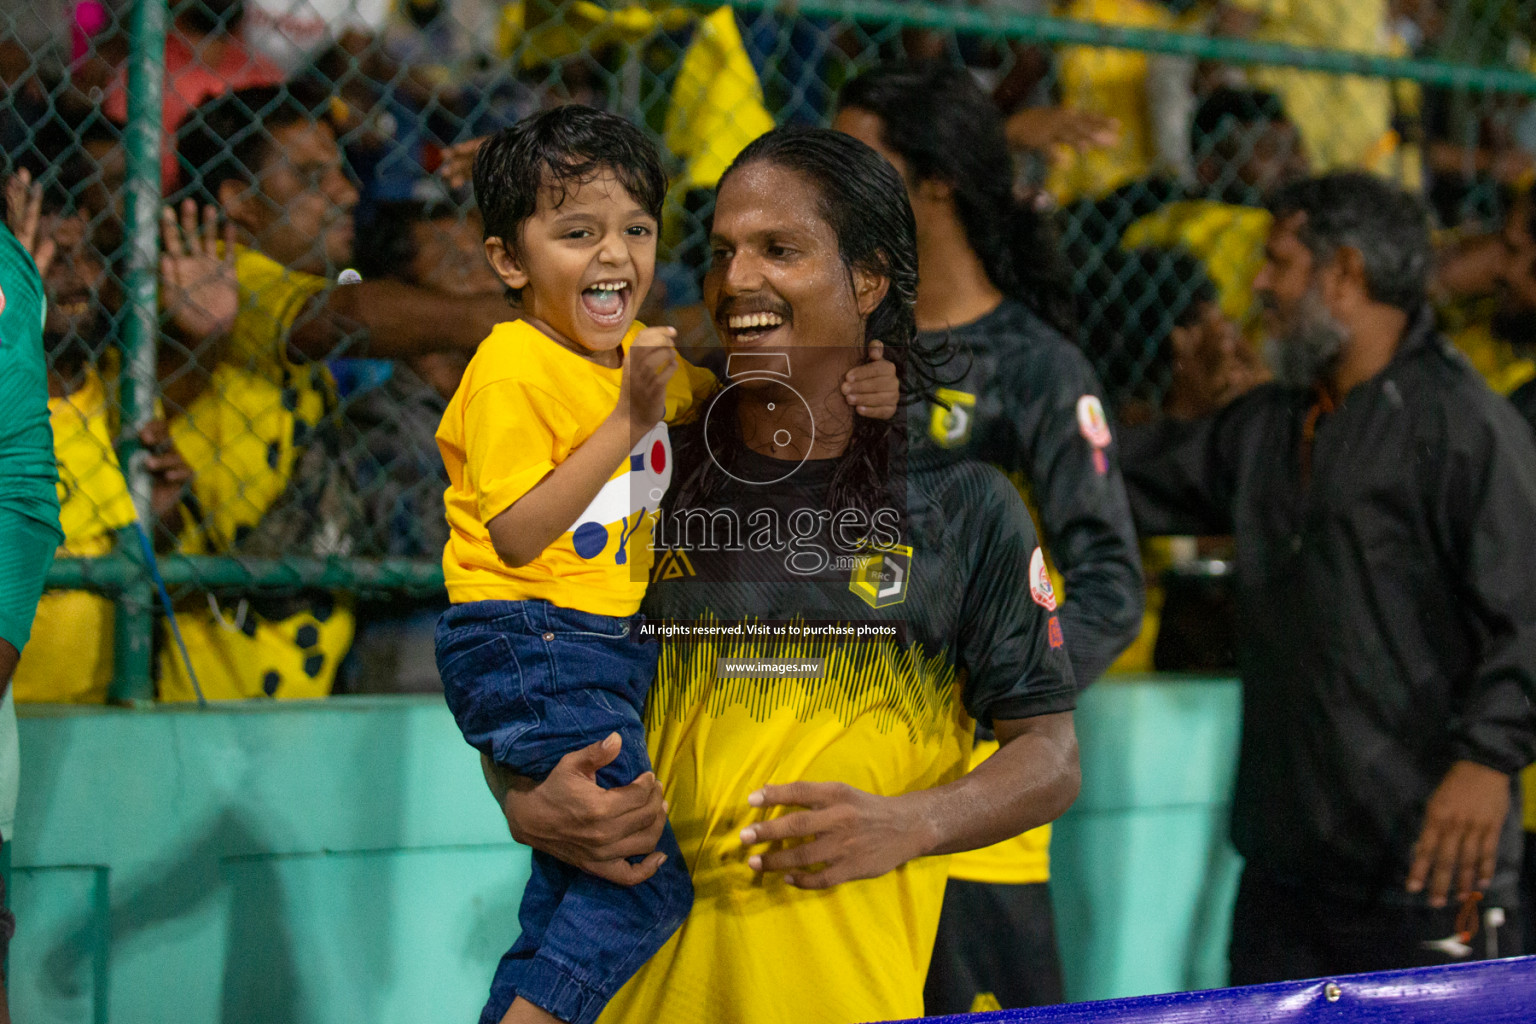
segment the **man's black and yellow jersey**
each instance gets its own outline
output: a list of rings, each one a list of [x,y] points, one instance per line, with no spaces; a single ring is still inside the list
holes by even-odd
[[[986,316],[950,331],[966,376],[936,394],[939,401],[913,407],[907,426],[914,468],[969,458],[997,465],[1025,490],[1051,563],[1063,574],[1062,624],[1077,685],[1091,684],[1135,638],[1142,624],[1143,586],[1138,545],[1118,463],[1117,449],[1103,410],[1100,385],[1085,357],[1074,345],[1019,302],[1008,298]],[[1001,844],[954,857],[952,877],[981,882],[1025,884],[1049,879],[1049,826]],[[975,764],[996,750],[995,742],[977,743]]]
[[[709,509],[721,509],[712,540],[659,548],[644,610],[650,630],[686,623],[733,631],[663,641],[660,669],[646,708],[649,748],[696,891],[694,910],[684,926],[612,1001],[602,1021],[829,1024],[921,1016],[923,987],[945,886],[947,857],[921,858],[881,877],[812,892],[789,887],[776,875],[759,877],[747,866],[741,828],[782,812],[751,808],[746,797],[764,784],[836,780],[869,792],[893,795],[949,784],[967,771],[975,724],[1070,711],[1077,695],[1027,509],[1006,479],[993,468],[968,463],[914,475],[905,486],[904,524],[896,541],[851,557],[832,542],[826,516],[818,533],[790,526],[824,512],[834,463],[811,461],[772,486],[741,485]],[[821,661],[816,678],[724,676],[724,663],[750,660]],[[753,479],[774,480],[787,464],[748,452],[733,467]],[[663,542],[674,539],[666,511],[655,532]],[[864,640],[835,630],[861,628],[886,632]],[[731,520],[751,531],[731,541]],[[792,572],[783,560],[810,552]],[[1024,587],[1033,566],[1040,584]]]

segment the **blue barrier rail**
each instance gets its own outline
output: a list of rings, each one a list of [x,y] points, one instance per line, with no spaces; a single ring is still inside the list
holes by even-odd
[[[1190,992],[927,1019],[926,1024],[942,1021],[952,1024],[1174,1024],[1488,1024],[1530,1024],[1536,1020],[1536,956],[1512,959],[1257,986]]]

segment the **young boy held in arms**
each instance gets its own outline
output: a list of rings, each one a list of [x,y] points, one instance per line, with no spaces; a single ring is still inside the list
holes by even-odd
[[[672,477],[668,424],[687,418],[719,384],[709,372],[680,360],[669,328],[646,328],[633,320],[652,283],[665,175],[654,147],[633,125],[615,116],[573,104],[536,115],[488,139],[474,158],[474,190],[485,224],[485,251],[500,279],[520,297],[521,319],[497,325],[471,361],[436,434],[451,484],[445,496],[450,532],[443,565],[452,606],[437,626],[436,656],[448,703],[466,739],[488,759],[517,775],[542,780],[566,754],[604,740],[614,759],[597,773],[603,787],[624,786],[649,769],[641,712],[657,664],[657,644],[638,637],[639,609],[651,565],[650,523]],[[663,863],[648,880],[628,888],[536,851],[519,912],[521,934],[498,967],[481,1024],[533,1021],[591,1024],[612,996],[685,920],[693,900],[688,870],[669,824],[657,845]],[[882,359],[854,368],[846,377],[849,404],[878,419],[895,415],[898,390],[893,365]]]

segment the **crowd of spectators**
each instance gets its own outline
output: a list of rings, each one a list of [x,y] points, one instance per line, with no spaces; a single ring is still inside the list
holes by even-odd
[[[161,415],[192,483],[159,524],[161,546],[186,552],[433,557],[443,541],[432,427],[475,341],[506,309],[482,257],[455,144],[556,102],[628,103],[652,122],[674,58],[692,43],[690,19],[657,17],[637,27],[597,7],[413,0],[392,11],[381,5],[175,0],[166,48],[161,187],[191,205],[168,207],[162,272]],[[1247,69],[1092,47],[1042,48],[913,30],[882,41],[852,25],[738,15],[738,37],[714,45],[749,58],[762,90],[741,89],[734,112],[747,121],[765,104],[792,120],[826,120],[834,101],[830,84],[864,61],[896,51],[964,62],[1000,104],[1029,201],[1052,214],[1073,275],[1080,338],[1118,419],[1195,415],[1263,378],[1253,280],[1262,262],[1269,192],[1312,171],[1364,166],[1426,192],[1444,229],[1436,297],[1458,341],[1497,390],[1509,392],[1536,373],[1520,347],[1526,322],[1506,309],[1528,285],[1527,199],[1536,168],[1536,119],[1520,101],[1467,98],[1400,83],[1281,69]],[[113,336],[122,299],[126,4],[12,5],[0,18],[1,139],[42,193],[40,231],[58,238],[50,318],[59,459],[78,509],[65,552],[98,555],[131,516],[112,447]],[[1523,38],[1446,3],[1163,5],[1142,0],[1067,3],[1053,13],[1112,25],[1191,30],[1372,53],[1515,59]],[[354,600],[349,594],[203,595],[183,606],[190,651],[221,695],[311,696],[331,692],[355,633]],[[647,314],[679,324],[696,347],[713,340],[697,308],[700,236],[709,190],[685,179],[667,229],[674,261],[662,267]],[[101,642],[90,686],[19,685],[22,699],[103,699],[110,670],[110,608],[98,597],[58,594],[48,600]],[[1194,662],[1154,657],[1156,594],[1145,635],[1119,667],[1231,667],[1197,636],[1163,643],[1162,650],[1205,650]],[[1223,551],[1218,541],[1148,552],[1154,565],[1188,565]],[[161,658],[162,697],[191,694],[180,658]],[[373,662],[344,676],[343,689],[392,675]],[[333,285],[347,267],[361,274],[364,289]]]
[[[160,547],[191,553],[361,555],[432,559],[442,546],[441,472],[430,434],[474,343],[507,309],[479,250],[478,218],[463,186],[463,142],[552,103],[636,104],[631,113],[656,123],[674,65],[700,60],[707,28],[684,16],[633,23],[591,5],[412,1],[392,10],[375,3],[285,5],[281,0],[174,0],[166,50],[161,180],[168,205],[162,266],[161,447],[177,453],[182,497],[158,521]],[[1023,194],[1052,220],[1073,276],[1079,342],[1102,380],[1112,415],[1127,422],[1210,410],[1264,377],[1254,282],[1271,220],[1265,196],[1310,172],[1360,166],[1395,178],[1431,198],[1443,233],[1436,297],[1459,343],[1498,390],[1509,392],[1536,374],[1521,348],[1527,323],[1508,309],[1529,285],[1527,199],[1536,168],[1536,120],[1520,101],[1464,98],[1403,83],[1282,69],[1248,69],[1093,47],[1048,48],[915,30],[884,39],[846,23],[738,15],[735,36],[708,40],[715,54],[692,70],[749,69],[762,83],[706,98],[745,123],[773,108],[786,120],[825,121],[835,104],[831,84],[873,58],[899,53],[963,62],[1001,107]],[[40,231],[57,238],[49,323],[59,463],[71,485],[67,555],[102,554],[132,515],[110,440],[123,267],[127,4],[12,5],[0,17],[1,139],[41,194]],[[402,623],[428,621],[434,602],[410,611],[340,593],[250,594],[186,597],[180,615],[198,677],[220,696],[312,696],[332,692],[355,635],[360,646],[339,686],[432,687],[429,669],[391,671]],[[1143,0],[1096,0],[1018,9],[1116,25],[1189,30],[1381,54],[1516,59],[1523,38],[1446,3],[1164,5]],[[696,290],[709,181],[669,109],[665,133],[686,165],[666,229],[673,261],[662,266],[646,314],[682,326],[686,342],[705,352],[712,341]],[[1173,620],[1215,637],[1157,637],[1161,595],[1154,591],[1144,635],[1119,668],[1230,668],[1230,644],[1175,596]],[[110,605],[86,594],[53,594],[46,609],[100,640],[90,685],[19,681],[21,699],[103,699],[110,670]],[[1149,564],[1195,573],[1225,551],[1213,540],[1149,547]],[[191,696],[190,678],[168,644],[158,667],[163,698]],[[336,287],[341,270],[356,270],[364,287]],[[693,103],[677,84],[670,106]]]
[[[1013,193],[960,217],[1000,224],[999,255],[973,254],[1015,268],[1008,295],[1080,348],[1060,365],[1092,367],[1116,426],[1197,421],[1269,379],[1261,316],[1274,288],[1256,288],[1276,227],[1275,200],[1315,173],[1359,168],[1425,196],[1437,228],[1430,294],[1441,324],[1490,386],[1536,417],[1536,105],[1383,79],[1232,65],[1093,46],[1048,47],[915,29],[897,33],[791,15],[713,16],[552,0],[402,0],[172,0],[162,113],[159,385],[154,417],[138,431],[151,489],[138,509],[115,450],[126,249],[124,127],[130,100],[125,1],[0,2],[0,141],[9,155],[6,213],[16,236],[45,241],[50,410],[60,477],[64,557],[105,556],[146,512],[160,553],[438,560],[447,536],[441,496],[447,481],[432,435],[475,347],[512,310],[483,256],[480,218],[463,183],[472,140],[541,108],[572,102],[617,108],[662,136],[676,160],[657,281],[640,319],[679,327],[679,346],[707,365],[717,346],[698,291],[711,191],[745,125],[832,121],[841,82],[883,58],[914,55],[965,67],[997,107],[1018,172]],[[251,590],[178,593],[179,644],[160,637],[155,678],[161,700],[316,697],[341,692],[437,689],[430,631],[446,599],[318,590]],[[1473,14],[1478,5],[1420,0],[1235,0],[1193,5],[1174,0],[997,1],[996,7],[1120,26],[1186,31],[1386,56],[1422,55],[1532,70],[1520,24]],[[1236,670],[1230,537],[1143,540],[1148,594],[1140,636],[1109,670]],[[14,680],[17,701],[104,702],[112,674],[112,601],[87,591],[47,594]],[[917,213],[919,250],[943,252],[938,233],[975,236]],[[852,105],[878,116],[887,138],[902,112],[871,93]],[[1015,257],[1026,229],[1039,258]]]

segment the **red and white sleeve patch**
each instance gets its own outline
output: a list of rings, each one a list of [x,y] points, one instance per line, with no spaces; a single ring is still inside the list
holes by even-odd
[[[1080,433],[1095,449],[1104,449],[1112,443],[1112,437],[1106,415],[1099,399],[1093,395],[1084,395],[1077,401],[1076,414]]]
[[[1056,611],[1057,604],[1053,586],[1044,559],[1042,550],[1037,546],[1032,553],[1029,574],[1031,595],[1034,601],[1048,611]]]

